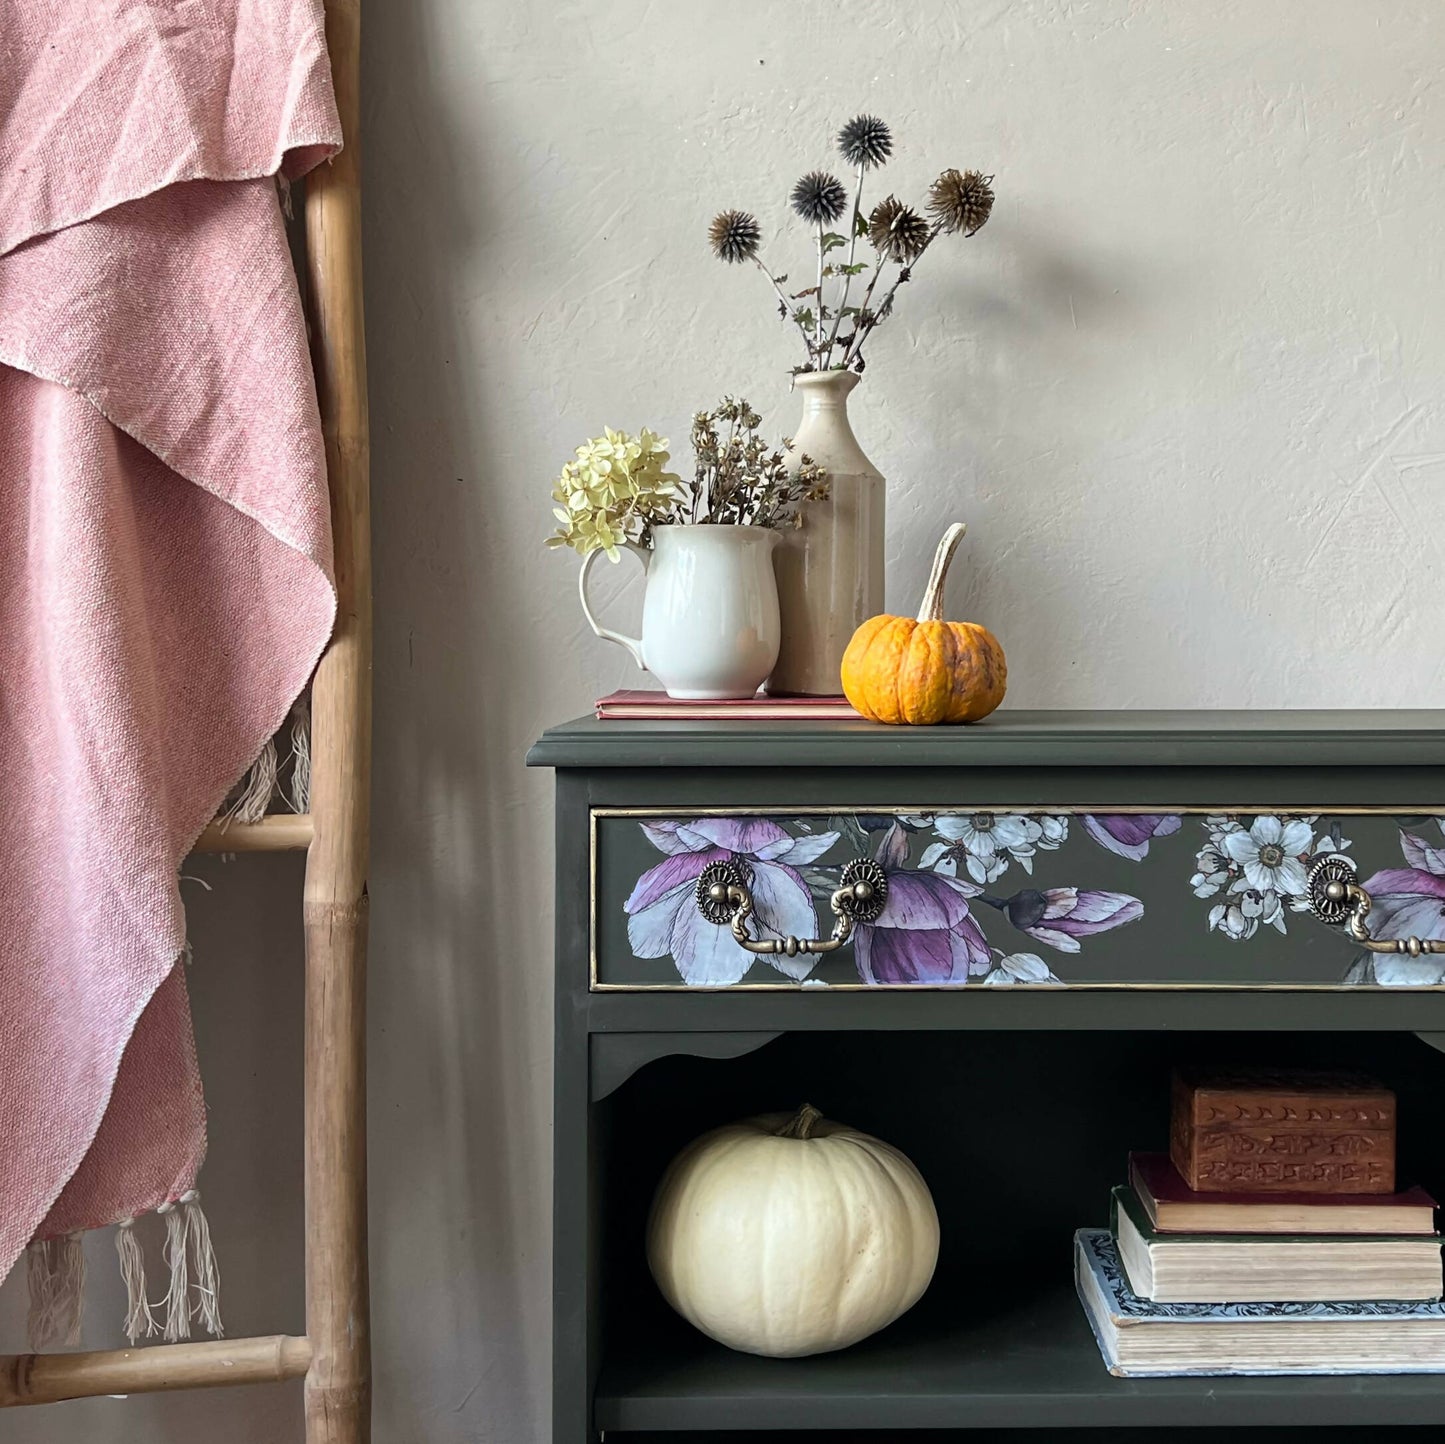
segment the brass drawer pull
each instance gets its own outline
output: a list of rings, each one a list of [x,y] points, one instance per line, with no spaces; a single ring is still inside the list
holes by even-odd
[[[1311,910],[1318,919],[1330,925],[1343,925],[1351,938],[1372,952],[1414,956],[1445,953],[1445,941],[1411,937],[1400,939],[1377,939],[1370,934],[1366,921],[1373,905],[1372,897],[1359,883],[1358,873],[1348,859],[1335,853],[1321,858],[1310,867],[1307,880],[1308,899]]]
[[[751,871],[741,859],[734,858],[710,863],[699,876],[696,891],[696,904],[703,917],[717,925],[729,925],[735,941],[752,954],[769,955],[825,954],[841,948],[851,939],[856,923],[872,923],[882,912],[887,900],[888,885],[886,873],[880,865],[868,859],[856,859],[843,867],[839,887],[831,895],[830,904],[837,920],[828,939],[801,939],[794,937],[755,940],[748,935],[747,924],[756,907],[750,890]]]

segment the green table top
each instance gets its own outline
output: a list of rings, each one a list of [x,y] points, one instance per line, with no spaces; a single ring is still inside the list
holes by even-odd
[[[737,721],[600,721],[588,716],[548,729],[527,753],[527,765],[563,768],[726,767],[1265,766],[1445,766],[1445,710],[1085,711],[1003,709],[977,725],[948,727],[890,727],[857,720],[819,722]]]

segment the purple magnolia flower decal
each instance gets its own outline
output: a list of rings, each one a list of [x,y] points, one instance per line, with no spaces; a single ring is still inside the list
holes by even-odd
[[[855,955],[860,977],[869,984],[911,983],[922,984],[966,983],[970,976],[989,972],[990,952],[981,930],[969,910],[968,899],[979,890],[967,883],[938,873],[889,870],[887,903],[874,923],[857,925],[854,932]]]
[[[1413,935],[1428,940],[1445,940],[1445,850],[1434,847],[1415,835],[1401,831],[1400,836],[1401,848],[1410,867],[1380,870],[1362,884],[1374,902],[1368,921],[1372,934],[1383,938],[1403,938]]]
[[[895,824],[883,834],[876,849],[876,859],[888,875],[886,907],[872,923],[858,923],[854,930],[855,958],[861,980],[871,984],[933,984],[966,983],[971,975],[981,975],[990,969],[990,952],[981,930],[969,910],[968,899],[980,891],[972,884],[940,873],[906,870],[908,841],[904,826]]]
[[[628,938],[635,956],[642,958],[672,957],[684,982],[692,986],[724,986],[740,981],[758,959],[736,943],[728,927],[709,923],[696,908],[694,894],[697,878],[710,862],[741,857],[749,865],[755,910],[749,924],[753,936],[816,936],[818,920],[810,890],[796,868],[820,858],[839,838],[835,831],[793,837],[769,819],[720,817],[680,821],[645,822],[640,825],[651,843],[667,857],[641,876],[623,907],[628,915]],[[788,976],[800,980],[814,967],[813,958],[773,955],[764,960]]]
[[[1416,835],[1401,831],[1400,840],[1402,851],[1410,868],[1440,877],[1445,877],[1445,849],[1436,847]]]
[[[979,900],[1004,911],[1014,926],[1036,940],[1066,952],[1080,952],[1080,939],[1120,927],[1143,916],[1144,906],[1138,898],[1119,892],[1086,890],[1066,887],[1043,890],[1023,890],[1006,899],[981,896]]]
[[[1373,907],[1368,920],[1372,935],[1383,938],[1401,938],[1413,935],[1425,939],[1445,939],[1445,877],[1422,869],[1383,869],[1362,884],[1372,897]],[[1357,963],[1366,970],[1358,980],[1393,986],[1438,985],[1445,981],[1445,956],[1428,954],[1418,958],[1396,955],[1365,953]]]
[[[1107,850],[1132,861],[1141,861],[1147,856],[1150,843],[1154,838],[1172,835],[1180,830],[1183,819],[1178,815],[1122,814],[1118,815],[1100,815],[1086,814],[1083,818],[1083,826],[1088,835]]]
[[[1367,923],[1374,937],[1445,939],[1445,851],[1410,833],[1401,831],[1400,844],[1409,867],[1381,870],[1362,883],[1374,903]],[[1425,955],[1419,958],[1396,955],[1362,953],[1345,981],[1373,982],[1387,986],[1438,985],[1445,982],[1445,955]]]

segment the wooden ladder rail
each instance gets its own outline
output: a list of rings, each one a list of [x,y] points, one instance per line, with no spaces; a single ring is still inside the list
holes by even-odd
[[[309,318],[330,492],[338,605],[335,629],[312,686],[312,810],[309,816],[273,816],[255,824],[211,825],[198,850],[217,852],[305,850],[305,1167],[306,1337],[270,1336],[79,1353],[0,1356],[0,1407],[96,1396],[265,1382],[304,1377],[306,1444],[366,1444],[370,1437],[370,1369],[366,1199],[365,978],[369,837],[371,658],[369,450],[361,265],[359,141],[360,0],[325,0],[327,38],[345,149],[307,179],[305,218]]]
[[[305,888],[305,1180],[307,1337],[313,1350],[304,1385],[307,1444],[365,1444],[370,1436],[371,1393],[366,1168],[365,986],[368,903],[372,640],[368,422],[361,250],[360,167],[360,0],[326,0],[327,38],[345,147],[333,161],[312,171],[306,190],[306,250],[313,352],[329,480],[338,607],[335,631],[313,681],[311,811],[314,833],[308,852]]]

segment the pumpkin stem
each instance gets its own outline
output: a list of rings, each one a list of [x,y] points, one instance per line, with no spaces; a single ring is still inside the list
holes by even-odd
[[[778,1132],[776,1136],[789,1138],[808,1139],[814,1126],[824,1118],[822,1112],[806,1102],[798,1110],[792,1119]]]
[[[948,570],[954,554],[966,531],[966,525],[960,522],[950,525],[938,545],[917,618],[918,622],[936,622],[943,620],[943,593]]]

